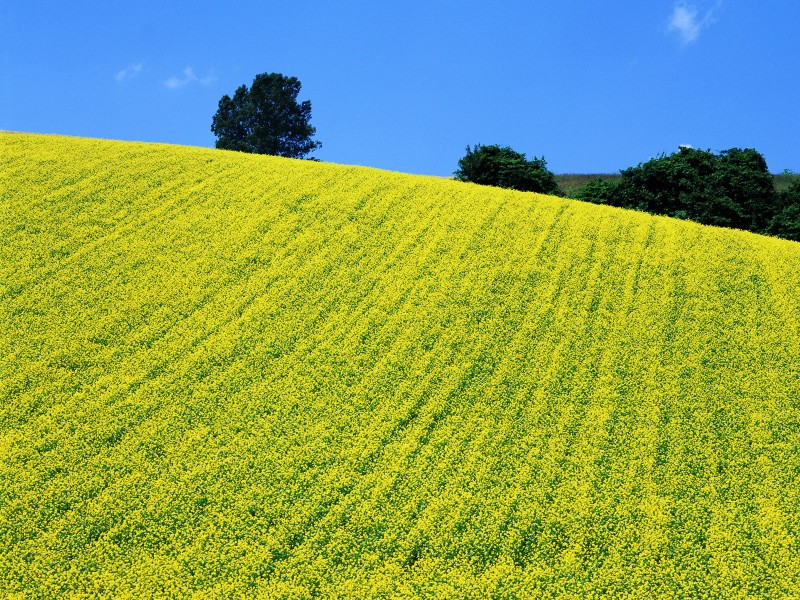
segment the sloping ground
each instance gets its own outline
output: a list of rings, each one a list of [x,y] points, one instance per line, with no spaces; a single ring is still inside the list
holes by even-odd
[[[0,135],[0,585],[8,596],[125,595],[140,596],[403,597],[793,597],[800,589],[800,244],[572,201],[367,169],[181,147],[5,133]]]

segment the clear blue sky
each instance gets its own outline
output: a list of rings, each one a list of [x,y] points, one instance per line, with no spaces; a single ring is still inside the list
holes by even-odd
[[[574,0],[508,1],[307,1],[191,2],[173,1],[69,2],[0,0],[0,64],[1,68],[0,129],[205,146],[215,144],[209,127],[220,97],[265,71],[297,76],[304,86],[300,98],[312,100],[312,122],[324,147],[315,154],[321,160],[423,174],[450,175],[468,143],[498,143],[546,160],[554,172],[613,172],[684,144],[716,151],[731,147],[754,147],[765,155],[771,171],[800,170],[800,2],[731,0],[580,2]]]

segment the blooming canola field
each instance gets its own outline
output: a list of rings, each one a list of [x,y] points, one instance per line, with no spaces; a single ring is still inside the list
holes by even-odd
[[[800,243],[563,199],[363,168],[185,147],[0,132],[0,597],[553,598],[799,597],[800,593]]]

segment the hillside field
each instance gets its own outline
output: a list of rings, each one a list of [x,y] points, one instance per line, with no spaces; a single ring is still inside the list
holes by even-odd
[[[12,598],[104,597],[429,598],[790,598],[800,596],[800,243],[580,202],[378,170],[186,147],[0,132],[0,596]]]

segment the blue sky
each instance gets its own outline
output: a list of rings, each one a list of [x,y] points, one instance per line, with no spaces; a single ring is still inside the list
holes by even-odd
[[[155,2],[20,2],[0,0],[0,129],[205,146],[215,144],[209,127],[220,97],[265,71],[297,76],[304,86],[300,98],[312,101],[312,122],[324,147],[315,154],[321,160],[432,175],[451,175],[467,144],[496,143],[545,159],[554,172],[614,172],[685,144],[716,151],[732,147],[754,147],[765,155],[771,171],[800,170],[800,2],[770,0],[621,1],[608,3],[569,0],[515,1],[415,1],[397,2],[309,0],[305,2]]]

